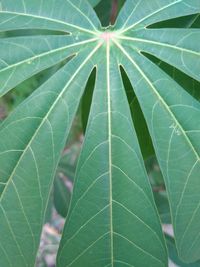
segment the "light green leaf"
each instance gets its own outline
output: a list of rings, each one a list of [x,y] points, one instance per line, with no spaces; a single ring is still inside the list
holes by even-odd
[[[91,33],[93,34],[100,26],[99,20],[98,19],[88,2],[83,0],[65,0],[67,1],[59,0],[33,0],[18,0],[14,2],[11,0],[1,0],[0,5],[0,31],[4,31],[20,29],[46,29],[63,31],[67,32],[76,31]]]
[[[112,6],[112,0],[102,0],[95,8],[95,10],[97,14],[100,19],[101,23],[103,27],[108,27],[106,26],[110,25],[111,16]]]
[[[145,57],[133,51],[129,47],[123,48],[118,42],[117,44],[122,54],[122,62],[132,83],[135,87],[135,92],[138,98],[147,121],[148,126],[151,134],[156,152],[165,180],[171,206],[176,240],[179,252],[182,258],[187,261],[196,261],[199,257],[199,246],[200,238],[195,229],[195,225],[198,225],[199,217],[199,202],[198,193],[200,189],[199,183],[200,163],[199,157],[200,149],[199,137],[200,135],[200,123],[196,123],[200,121],[200,104],[187,93],[158,67]],[[188,198],[191,201],[188,207]],[[131,64],[134,71],[131,70]]]
[[[68,210],[70,202],[71,197],[71,193],[65,182],[62,178],[62,174],[58,174],[56,178],[55,179],[53,192],[54,198],[54,204],[57,211],[61,216],[65,218],[67,215]]]
[[[177,252],[175,242],[173,238],[167,235],[165,235],[166,239],[166,241],[168,249],[170,259],[178,266],[181,267],[200,267],[200,263],[199,261],[194,263],[187,264],[182,262],[179,258]]]
[[[146,30],[142,30],[135,33],[130,33],[128,37],[121,37],[134,43],[132,44],[137,47],[137,49],[147,52],[156,56],[160,59],[174,66],[195,79],[200,80],[200,75],[199,71],[200,67],[200,45],[199,47],[200,39],[200,33],[199,29],[155,29],[151,30],[150,29]]]
[[[0,96],[4,95],[4,94],[17,85],[28,78],[44,69],[45,69],[62,61],[68,57],[78,52],[82,46],[95,40],[94,38],[86,39],[81,38],[81,35],[79,35],[79,43],[75,38],[77,37],[52,35],[53,36],[39,36],[29,37],[5,38],[0,41],[0,48],[1,46],[0,55]]]
[[[145,53],[145,57],[146,56],[152,61],[159,65],[159,67],[163,70],[169,75],[191,95],[198,100],[200,100],[200,92],[199,87],[200,89],[200,83],[196,80],[192,78],[184,73],[180,71],[174,67],[162,61],[161,61],[153,56]]]
[[[158,208],[159,213],[162,223],[166,224],[170,224],[171,222],[171,218],[169,205],[168,201],[167,196],[165,193],[161,192],[154,192],[154,196],[157,208]]]
[[[194,14],[196,15],[192,15],[180,17],[163,21],[159,22],[149,26],[148,28],[195,28],[195,26],[198,20],[200,15],[198,14]]]
[[[115,58],[115,50],[111,50],[113,45],[108,43],[106,48],[102,47],[98,62],[96,84],[84,145],[78,166],[72,201],[61,243],[58,259],[57,266],[93,266],[97,264],[101,266],[114,266],[120,264],[135,266],[142,266],[144,262],[148,262],[150,266],[166,266],[166,252],[161,229],[152,194],[139,147],[135,131],[132,124],[132,120],[121,77],[119,65]]]
[[[58,72],[38,90],[21,106],[0,126],[0,201],[0,220],[1,238],[0,249],[1,257],[0,261],[2,266],[14,266],[18,267],[34,265],[34,260],[38,247],[46,206],[51,189],[54,175],[60,153],[63,148],[65,143],[66,135],[69,131],[83,91],[82,85],[85,83],[85,79],[91,73],[91,66],[90,59],[99,47],[94,45],[92,50],[86,49]]]
[[[77,169],[73,196],[58,254],[58,267],[76,267],[89,266],[110,267],[133,266],[166,267],[168,258],[158,215],[150,186],[138,140],[138,123],[132,119],[127,95],[124,88],[120,65],[127,73],[147,124],[162,173],[164,177],[169,200],[177,247],[180,257],[188,263],[200,259],[200,234],[199,230],[200,212],[199,194],[200,190],[199,176],[200,172],[200,103],[169,76],[152,60],[152,55],[187,74],[192,78],[199,80],[200,72],[199,29],[187,29],[153,28],[148,27],[162,21],[190,15],[197,16],[200,12],[199,0],[127,0],[117,20],[116,25],[106,29],[101,26],[98,18],[88,2],[83,0],[15,0],[2,0],[0,7],[0,32],[35,29],[53,30],[68,33],[68,35],[47,36],[45,31],[42,36],[20,36],[22,32],[18,31],[18,38],[1,38],[0,67],[0,95],[4,94],[16,85],[40,71],[61,62],[65,65],[37,90],[0,125],[0,266],[5,267],[33,267],[38,246],[46,208],[60,154],[63,148],[75,115],[82,98],[87,81],[92,72],[96,68],[96,80],[84,143]],[[134,108],[134,116],[138,115],[138,109]],[[198,90],[198,84],[193,89]]]
[[[117,20],[116,25],[116,29],[120,29],[122,33],[140,28],[143,28],[152,24],[165,20],[197,13],[200,13],[200,9],[199,0],[157,0],[149,2],[149,0],[135,0],[133,5],[133,0],[127,0],[124,7],[120,13]]]

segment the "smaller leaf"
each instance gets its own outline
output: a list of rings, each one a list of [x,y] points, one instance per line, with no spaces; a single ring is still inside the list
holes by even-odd
[[[60,174],[55,178],[54,187],[54,204],[57,211],[62,217],[66,217],[67,215],[68,210],[71,197],[71,193],[69,188],[67,186],[64,180],[64,178],[62,174]]]
[[[171,237],[167,235],[165,235],[166,242],[168,249],[169,256],[172,261],[177,265],[180,267],[200,267],[200,261],[198,261],[194,263],[187,264],[182,262],[179,258],[177,252],[174,239]]]
[[[82,123],[83,131],[85,132],[87,126],[88,120],[90,109],[91,104],[92,100],[92,97],[94,89],[95,78],[96,74],[95,70],[94,70],[91,75],[87,83],[84,95],[83,95],[81,111]]]
[[[170,224],[171,222],[171,218],[169,204],[167,197],[166,192],[154,192],[154,197],[159,214],[161,219],[162,223],[166,224]]]
[[[121,73],[124,85],[129,103],[132,117],[134,125],[135,125],[137,136],[140,146],[141,151],[144,158],[145,159],[155,154],[150,135],[148,130],[147,125],[142,112],[141,108],[137,99],[135,95],[131,84],[123,68],[121,68]]]
[[[111,13],[112,5],[112,1],[110,0],[102,0],[95,8],[95,10],[101,22],[104,27],[108,26],[110,23]]]

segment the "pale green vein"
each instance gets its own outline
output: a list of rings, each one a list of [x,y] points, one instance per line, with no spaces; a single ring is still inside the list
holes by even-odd
[[[73,4],[70,0],[67,0],[67,1],[72,7],[78,11],[78,13],[79,13],[88,21],[95,31],[97,31],[96,27],[94,25],[88,17],[88,16],[85,15],[81,10],[77,8],[77,6]]]
[[[163,8],[158,9],[139,20],[137,21],[133,24],[126,28],[119,32],[122,33],[127,32],[129,30],[140,24],[142,22],[151,17],[172,6],[183,1],[184,0],[178,0],[174,2],[162,7]],[[131,14],[128,19],[129,20],[132,14]]]
[[[1,203],[0,202],[0,207],[7,222],[9,230],[13,238],[14,242],[15,242],[19,252],[22,257],[23,260],[25,264],[25,266],[28,266],[27,262],[23,253],[18,242],[14,233],[12,229],[12,227],[8,218],[6,212],[3,207]]]
[[[68,267],[69,267],[75,262],[82,256],[92,247],[99,241],[105,237],[107,235],[111,233],[109,232],[107,232],[101,236],[97,239],[91,244],[82,252],[69,264],[65,266]]]
[[[37,134],[52,111],[65,92],[67,88],[73,81],[79,72],[84,66],[91,58],[95,52],[99,49],[102,44],[103,43],[99,43],[86,58],[79,67],[76,71],[71,77],[66,85],[60,93],[49,110],[45,116],[42,120],[32,137],[21,155],[18,161],[9,178],[7,184],[4,189],[0,198],[0,202],[2,201],[4,194],[6,191],[10,181],[11,181],[20,163],[24,156],[25,156],[26,152],[37,135]]]
[[[8,265],[12,267],[13,266],[11,262],[10,261],[9,255],[8,255],[1,242],[0,240],[0,247],[6,257],[8,263],[10,264]]]
[[[38,19],[43,19],[49,21],[54,22],[67,26],[77,29],[77,30],[89,33],[93,35],[97,35],[98,33],[97,29],[96,31],[92,31],[85,28],[83,28],[79,26],[72,24],[59,20],[54,19],[49,17],[39,16],[39,15],[23,13],[11,11],[2,11],[1,9],[0,14],[2,13],[3,14],[7,14],[12,15],[12,14],[16,15],[15,18],[18,16],[22,16],[27,17]],[[13,18],[8,19],[10,20]]]
[[[132,16],[139,5],[141,4],[142,0],[139,0],[141,1],[137,1],[139,2],[137,3],[132,11],[128,17],[123,25],[122,30],[126,30],[126,26],[129,20]]]
[[[191,148],[195,155],[198,160],[200,159],[200,157],[198,153],[195,149],[195,148],[191,142],[191,141],[187,135],[185,131],[175,116],[175,114],[171,111],[169,107],[165,101],[157,91],[156,89],[149,79],[141,69],[136,63],[122,46],[116,41],[114,41],[117,46],[135,67],[146,81],[149,85],[150,87],[158,98],[170,115],[176,123],[176,124],[179,128],[187,141],[187,142]]]
[[[32,148],[31,149],[31,145],[29,148],[31,152],[35,166],[36,170],[36,173],[38,185],[39,193],[42,205],[41,212],[41,217],[42,215],[43,205],[43,201],[42,190],[40,180],[39,171],[36,158],[35,154]]]
[[[136,214],[126,207],[121,203],[119,201],[113,200],[113,203],[115,203],[125,210],[130,214],[135,217],[138,221],[141,221],[139,222],[145,226],[145,227],[149,229],[156,238],[160,244],[163,249],[164,252],[165,250],[165,249],[161,241],[161,240],[155,231],[147,224],[139,217]]]
[[[189,54],[194,54],[196,56],[200,56],[200,53],[195,51],[180,47],[173,45],[171,45],[169,44],[156,41],[149,40],[140,38],[136,38],[124,36],[117,36],[118,39],[127,40],[135,42],[139,42],[144,43],[152,44],[164,47],[165,49],[166,47],[181,51],[182,52],[191,53]]]
[[[62,252],[65,248],[70,242],[72,240],[86,227],[89,223],[99,215],[105,211],[110,205],[109,204],[107,205],[100,210],[87,220],[84,224],[80,226],[78,230],[68,239],[67,240],[60,253],[62,253]]]
[[[67,49],[78,46],[82,46],[82,45],[94,42],[98,40],[98,38],[93,38],[88,40],[87,40],[72,44],[59,48],[50,50],[50,51],[45,52],[34,56],[29,58],[8,66],[7,67],[0,70],[0,74],[8,70],[13,68],[13,69],[18,66],[22,65],[22,64],[31,62],[37,59],[41,59],[42,57],[49,56],[55,53],[60,52]],[[10,77],[10,75],[8,79],[9,81]],[[4,84],[4,86],[3,89],[5,86]],[[3,90],[2,88],[1,91]],[[1,93],[0,96],[1,98]],[[7,82],[8,84],[8,81]]]
[[[189,180],[197,164],[200,164],[200,160],[197,160],[193,165],[191,168],[186,180],[179,202],[177,206],[175,218],[175,223],[177,219],[177,215],[180,208],[181,204],[183,200],[184,194],[186,190]],[[200,207],[200,202],[199,202],[188,223],[185,229],[180,241],[180,247],[182,247],[182,244],[185,236],[191,224],[192,223],[197,212]],[[194,239],[196,240],[196,238],[200,235],[196,235],[198,236]]]
[[[8,153],[17,152],[23,152],[23,150],[5,150],[7,151],[0,152],[0,155],[3,155]]]
[[[70,216],[71,217],[67,218],[68,222],[69,223],[71,219],[72,215],[74,212],[80,201],[81,202],[87,194],[99,180],[100,180],[106,175],[110,173],[108,172],[106,172],[102,174],[95,179],[88,188],[84,191],[80,197],[76,202],[75,207],[74,205],[72,212],[71,210]]]
[[[136,248],[142,252],[156,261],[160,263],[164,266],[163,262],[161,262],[161,260],[157,258],[145,250],[143,249],[135,243],[134,242],[130,240],[126,237],[116,232],[114,232],[115,235],[125,240],[131,244]]]
[[[25,212],[21,198],[16,185],[15,184],[13,180],[11,180],[12,184],[17,196],[19,203],[20,207],[24,217],[29,229],[31,238],[32,238],[33,244],[33,251],[35,250],[36,246],[36,244],[34,234],[32,230],[31,225],[27,216]]]
[[[113,206],[112,200],[113,202],[112,189],[113,191],[112,186],[112,130],[111,126],[112,122],[111,115],[111,96],[110,77],[110,40],[108,40],[106,46],[106,66],[107,78],[106,76],[107,82],[107,97],[108,117],[108,135],[109,157],[109,175],[110,195],[110,225],[111,245],[111,265],[112,267],[114,266],[114,262],[113,241],[113,211],[112,204]]]

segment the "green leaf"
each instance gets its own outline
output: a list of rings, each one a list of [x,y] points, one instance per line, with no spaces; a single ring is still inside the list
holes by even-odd
[[[123,8],[118,17],[116,24],[116,29],[120,29],[122,33],[140,28],[144,28],[152,24],[162,21],[183,16],[200,13],[199,0],[166,0],[162,1],[158,0],[152,1],[151,3],[147,0],[136,0],[134,3],[134,7],[132,0],[127,0]]]
[[[171,237],[167,235],[165,235],[167,245],[170,259],[176,264],[180,267],[200,267],[200,263],[199,261],[194,263],[187,264],[182,262],[179,258],[177,252],[174,239]]]
[[[87,126],[88,120],[90,109],[91,104],[92,100],[93,93],[95,81],[96,73],[95,69],[94,69],[87,83],[84,94],[81,105],[81,116],[83,129],[84,133],[85,133]]]
[[[158,160],[164,176],[169,196],[169,200],[171,205],[175,234],[180,255],[186,260],[195,261],[198,257],[199,245],[198,247],[199,237],[194,229],[199,219],[198,214],[199,203],[198,196],[199,189],[198,176],[200,166],[199,155],[200,151],[199,134],[199,126],[198,122],[200,117],[200,104],[193,98],[189,95],[158,67],[149,60],[143,56],[131,51],[129,47],[123,48],[118,42],[118,46],[122,54],[126,59],[122,58],[122,62],[135,88],[135,92],[138,98],[147,122],[152,137]],[[191,204],[187,206],[188,198],[190,198]],[[170,93],[165,89],[170,87]],[[134,69],[134,71],[131,70],[131,64]],[[141,82],[137,83],[138,79]]]
[[[30,0],[18,0],[14,2],[11,0],[2,0],[0,8],[0,31],[4,31],[20,29],[45,29],[62,31],[67,32],[77,31],[91,33],[95,32],[100,27],[100,23],[97,17],[91,7],[87,1],[79,0],[67,0],[65,1],[61,0],[53,1],[55,0],[46,1],[38,0],[34,0],[34,2]]]
[[[58,256],[57,266],[93,266],[97,264],[104,266],[113,266],[119,264],[124,264],[132,266],[142,266],[143,262],[148,262],[150,266],[165,266],[167,261],[166,252],[161,229],[152,194],[133,125],[128,103],[120,74],[120,69],[115,57],[115,53],[112,49],[112,44],[108,43],[106,47],[102,47],[99,53],[96,83],[90,115],[83,148],[77,169],[73,195],[71,205],[63,235]]]
[[[79,153],[79,147],[76,143],[67,149],[67,150],[62,157],[60,161],[57,169],[57,173],[55,178],[53,190],[54,200],[54,204],[57,211],[61,216],[65,218],[67,215],[70,202],[73,185],[73,181],[74,179],[76,166],[77,162],[77,158]],[[69,144],[69,139],[68,142]]]
[[[170,224],[171,222],[171,217],[169,205],[166,193],[164,192],[154,192],[154,196],[157,208],[158,208],[159,213],[162,223],[166,224]]]
[[[124,85],[129,103],[131,111],[133,122],[135,126],[138,139],[143,157],[146,159],[154,154],[155,154],[152,143],[150,135],[147,128],[146,122],[143,115],[142,111],[136,96],[134,93],[133,89],[129,80],[124,70],[121,67],[121,72]]]
[[[69,189],[65,183],[65,182],[63,179],[62,174],[57,174],[59,175],[55,178],[54,187],[53,192],[54,190],[54,204],[57,211],[61,216],[65,218],[67,215],[68,210],[70,202],[71,197],[71,193]]]
[[[44,69],[45,69],[60,62],[66,58],[80,50],[80,47],[90,42],[94,42],[94,38],[84,40],[79,34],[80,42],[77,42],[74,37],[68,36],[57,36],[44,36],[24,37],[12,38],[4,39],[0,41],[0,45],[2,49],[0,51],[0,96],[4,95],[4,94],[17,85],[28,78]]]
[[[125,19],[126,28],[123,26],[120,32],[130,36],[119,36],[120,41],[115,42],[122,54],[121,61],[133,85],[147,122],[151,134],[158,159],[165,179],[171,207],[177,245],[180,256],[187,262],[191,262],[199,259],[199,247],[200,237],[197,231],[197,227],[199,219],[199,201],[197,196],[199,191],[198,176],[200,165],[199,155],[200,151],[199,132],[200,104],[196,101],[154,64],[141,54],[136,51],[143,51],[151,53],[155,50],[155,43],[157,51],[154,55],[183,71],[194,78],[199,79],[199,49],[194,38],[199,36],[199,30],[188,30],[162,29],[162,34],[160,29],[145,29],[134,31],[135,28],[159,21],[159,16],[162,15],[162,19],[168,19],[169,13],[172,17],[176,17],[180,14],[187,15],[200,12],[200,7],[197,1],[176,1],[172,2],[168,5],[160,6],[153,12],[137,21],[137,16],[133,16],[136,10],[140,10],[141,2],[138,1],[138,4],[130,16]],[[127,40],[126,45],[123,41],[123,47],[120,43],[122,39]],[[128,1],[125,7],[129,7],[131,1]],[[168,50],[168,58],[163,56]],[[161,4],[163,3],[155,0],[155,4]],[[125,15],[126,8],[120,13]],[[171,12],[166,12],[168,7]],[[134,71],[131,70],[131,64],[134,69]],[[190,205],[187,204],[190,198]],[[180,11],[175,14],[178,9]],[[141,38],[144,42],[140,42]]]
[[[90,4],[94,7],[102,0],[88,0]]]
[[[196,80],[187,75],[174,67],[170,65],[165,62],[161,61],[153,56],[145,53],[143,54],[149,58],[149,59],[157,64],[163,70],[169,75],[191,95],[198,100],[200,100],[200,93],[199,86],[200,88],[200,83]]]
[[[143,51],[154,55],[160,59],[174,66],[195,79],[200,81],[199,69],[200,67],[200,49],[199,45],[200,39],[200,31],[197,29],[152,29],[137,31],[137,33],[134,33],[134,37],[122,37],[125,39],[129,40],[129,44],[132,41],[134,46]],[[133,36],[132,32],[129,36]],[[195,64],[195,66],[192,65]]]
[[[199,14],[195,14],[195,15],[184,16],[179,18],[180,17],[172,19],[171,19],[164,21],[159,22],[149,26],[149,28],[194,28],[192,27],[196,28],[195,27],[197,20],[198,22]]]
[[[75,116],[83,96],[86,84],[93,70],[96,69],[95,84],[85,138],[76,173],[73,195],[58,254],[58,267],[101,266],[109,267],[122,266],[140,266],[166,267],[168,258],[160,222],[146,170],[141,150],[141,132],[140,127],[143,122],[147,125],[153,144],[166,185],[178,253],[185,262],[193,262],[200,259],[200,235],[199,231],[200,211],[199,193],[200,189],[199,177],[200,169],[200,104],[193,96],[199,88],[198,83],[187,92],[180,85],[187,88],[191,82],[182,84],[179,75],[174,81],[151,56],[153,56],[182,72],[190,77],[191,81],[200,80],[200,49],[198,43],[200,29],[151,28],[150,26],[164,21],[192,15],[198,17],[194,22],[197,28],[199,24],[198,15],[200,11],[199,0],[146,0],[127,0],[118,17],[116,24],[111,27],[103,28],[91,5],[86,0],[15,0],[2,0],[0,7],[0,29],[3,33],[0,42],[2,48],[0,54],[0,97],[18,84],[42,70],[59,63],[64,65],[8,117],[0,126],[0,266],[29,267],[34,265],[46,209],[59,159]],[[132,119],[127,90],[125,91],[121,69],[124,69],[132,85],[135,99]],[[17,37],[5,38],[4,32],[22,30],[28,31],[28,35],[23,36],[21,31],[17,31]],[[33,35],[32,29],[41,30],[39,35]],[[53,33],[46,30],[57,31]]]
[[[103,27],[107,27],[110,23],[111,16],[112,4],[112,0],[102,0],[95,8],[95,10],[101,22]]]
[[[85,77],[90,76],[91,68],[90,60],[98,47],[92,49],[84,49],[82,53],[59,71],[38,90],[6,120],[0,127],[0,164],[1,168],[0,173],[1,180],[0,187],[0,229],[4,229],[1,233],[1,265],[6,266],[14,264],[18,267],[34,265],[34,260],[37,250],[46,207],[60,153],[63,148],[65,143],[66,135],[69,131],[83,91],[79,86],[85,83]]]

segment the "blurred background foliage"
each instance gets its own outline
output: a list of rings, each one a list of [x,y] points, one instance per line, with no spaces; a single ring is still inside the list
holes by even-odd
[[[36,264],[36,267],[54,267],[55,263],[56,255],[62,231],[69,207],[78,157],[80,153],[89,114],[95,80],[95,69],[91,75],[86,87],[85,93],[75,119],[58,167],[46,214],[44,229],[42,234],[40,247]],[[144,159],[145,159],[147,172],[149,176],[149,180],[152,186],[154,196],[158,209],[166,234],[166,242],[171,260],[178,266],[183,267],[200,267],[200,262],[191,265],[185,264],[180,261],[177,254],[171,225],[170,208],[167,198],[167,194],[161,172],[157,162],[149,132],[139,104],[129,81],[124,70],[121,69],[122,76],[126,89],[127,97],[129,102],[133,120]],[[65,61],[44,71],[25,81],[11,91],[0,99],[0,123],[22,102],[37,88],[43,83],[67,61]],[[126,0],[88,0],[94,8],[104,27],[114,24],[117,15]],[[145,55],[148,57],[162,68],[166,72],[170,75],[198,100],[200,99],[200,87],[199,83],[189,78],[184,74],[171,66],[150,55]],[[189,16],[181,18],[163,22],[150,27],[200,27],[200,16]],[[0,33],[0,37],[11,37],[21,35],[34,35],[47,33],[44,31],[39,31],[33,30],[28,32],[24,31],[20,31]],[[60,34],[59,32],[48,32],[48,34]]]

